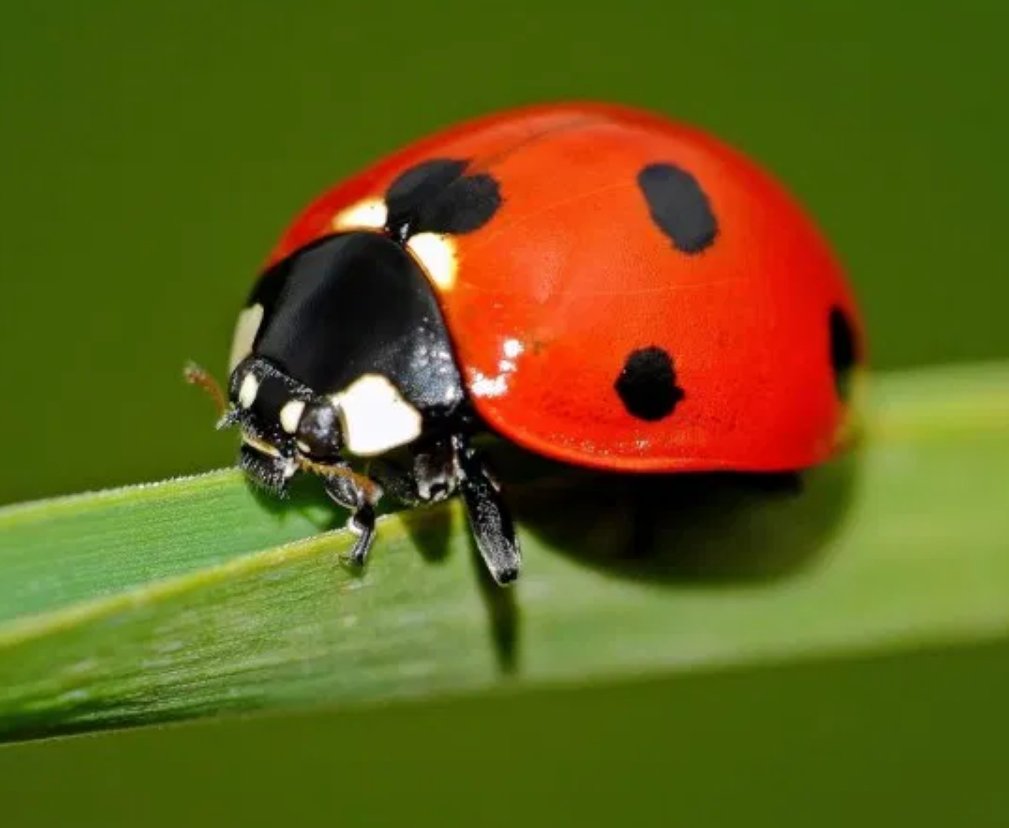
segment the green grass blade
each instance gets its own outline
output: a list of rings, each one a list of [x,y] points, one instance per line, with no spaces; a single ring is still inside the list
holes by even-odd
[[[12,506],[0,510],[0,623],[123,591],[216,564],[242,554],[311,535],[333,523],[333,513],[324,503],[308,500],[301,489],[289,503],[277,503],[248,490],[235,468],[200,476]]]
[[[855,455],[808,474],[800,495],[785,482],[724,477],[683,477],[644,485],[632,479],[577,475],[514,487],[527,562],[518,588],[502,591],[488,585],[475,559],[458,503],[384,517],[377,549],[363,574],[340,563],[350,541],[343,531],[316,534],[335,518],[313,487],[302,487],[283,508],[250,492],[235,471],[0,509],[0,732],[8,738],[251,709],[465,691],[497,684],[579,681],[824,653],[856,652],[1001,637],[1009,625],[1009,364],[922,371],[878,379],[863,446]]]

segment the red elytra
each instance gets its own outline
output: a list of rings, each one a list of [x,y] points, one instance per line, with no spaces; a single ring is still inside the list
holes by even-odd
[[[301,213],[269,257],[271,264],[334,231],[334,217],[361,201],[381,198],[400,173],[433,158],[467,159],[467,174],[488,173],[500,184],[501,205],[491,221],[476,231],[453,236],[457,265],[454,285],[436,289],[466,385],[477,412],[493,430],[527,449],[565,462],[606,469],[643,471],[708,470],[772,471],[802,469],[826,460],[838,447],[846,409],[839,387],[835,318],[843,320],[849,342],[839,345],[851,357],[862,354],[862,326],[854,297],[831,250],[804,212],[779,184],[743,155],[699,130],[648,113],[609,105],[576,104],[529,108],[478,119],[417,142],[329,190]],[[643,169],[663,164],[688,173],[703,195],[717,228],[712,242],[696,253],[679,250],[657,221],[639,183]],[[654,348],[670,356],[675,373],[675,403],[664,416],[636,417],[616,389],[630,354]]]

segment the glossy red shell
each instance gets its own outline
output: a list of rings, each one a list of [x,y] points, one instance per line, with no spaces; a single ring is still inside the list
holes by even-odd
[[[601,105],[562,105],[521,110],[477,120],[416,143],[329,190],[295,220],[271,255],[271,263],[333,230],[333,216],[364,198],[380,198],[399,173],[432,158],[468,159],[470,171],[490,172],[499,183],[503,203],[494,218],[476,232],[455,237],[459,272],[454,287],[439,294],[463,374],[478,412],[498,433],[540,454],[585,466],[643,471],[800,469],[823,461],[834,452],[845,412],[832,369],[829,315],[835,307],[847,316],[857,340],[863,331],[854,299],[833,253],[799,206],[775,181],[744,156],[702,132],[643,112]],[[693,256],[677,251],[652,219],[636,179],[643,166],[662,162],[687,170],[703,188],[719,225],[711,247]],[[677,385],[685,394],[670,415],[652,422],[631,415],[613,387],[630,352],[645,347],[660,347],[673,357]],[[487,394],[487,378],[499,380]]]

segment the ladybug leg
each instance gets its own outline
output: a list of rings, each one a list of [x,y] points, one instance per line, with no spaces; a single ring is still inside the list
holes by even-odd
[[[358,565],[363,565],[372,546],[375,534],[375,515],[374,506],[366,502],[353,513],[347,523],[347,528],[358,537],[350,553],[351,560]]]
[[[482,456],[463,435],[454,435],[453,441],[459,489],[464,501],[471,529],[478,548],[491,575],[497,583],[503,585],[515,580],[520,569],[521,556],[511,516],[500,494],[499,486],[491,475]]]
[[[376,461],[372,467],[371,474],[382,487],[384,492],[400,503],[409,506],[419,506],[441,502],[455,492],[456,488],[454,457],[451,444],[445,440],[438,440],[412,452],[409,457],[398,463],[382,460]]]
[[[375,534],[375,506],[383,493],[378,486],[372,486],[373,490],[369,492],[352,477],[334,474],[325,478],[325,492],[337,504],[352,511],[346,527],[357,537],[350,554],[351,561],[359,565],[364,563],[372,545]]]

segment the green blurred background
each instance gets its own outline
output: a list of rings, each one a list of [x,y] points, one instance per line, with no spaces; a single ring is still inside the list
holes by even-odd
[[[233,439],[213,433],[210,404],[180,382],[180,367],[190,357],[223,372],[233,318],[264,255],[293,213],[328,184],[390,149],[453,121],[506,106],[553,99],[594,98],[644,105],[705,126],[762,160],[806,201],[841,251],[865,305],[878,368],[1009,355],[1009,329],[1003,321],[1009,290],[998,242],[1009,168],[1002,160],[1006,114],[989,86],[1002,71],[1006,14],[1001,5],[918,3],[910,14],[902,4],[860,0],[685,3],[415,3],[146,2],[52,0],[43,4],[5,4],[0,12],[0,164],[0,268],[11,291],[0,305],[0,344],[5,355],[4,456],[0,502],[192,472],[232,461]]]

